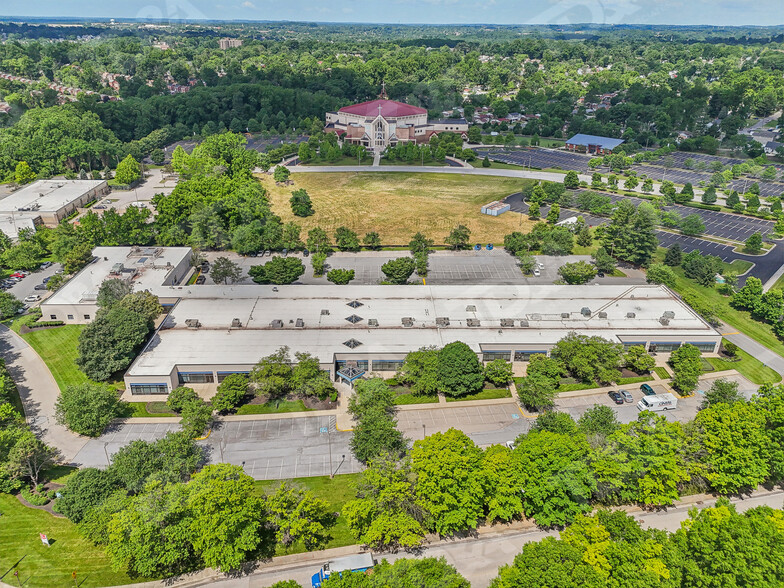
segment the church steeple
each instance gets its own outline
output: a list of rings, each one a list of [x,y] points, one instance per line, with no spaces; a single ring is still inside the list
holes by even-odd
[[[382,87],[381,92],[379,96],[379,98],[386,100],[388,100],[388,97],[385,86],[385,81],[382,81]]]

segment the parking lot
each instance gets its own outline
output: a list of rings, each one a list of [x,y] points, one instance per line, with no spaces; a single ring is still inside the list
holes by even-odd
[[[532,147],[510,150],[476,149],[478,158],[484,158],[486,154],[491,160],[513,165],[543,169],[548,168],[558,168],[566,170],[574,170],[584,173],[588,170],[588,163],[590,156],[561,151],[541,149]]]
[[[660,245],[664,247],[668,247],[675,243],[679,244],[683,252],[687,253],[694,250],[698,250],[707,255],[713,255],[719,257],[726,262],[730,262],[736,258],[733,247],[714,242],[676,234],[663,231],[657,231],[657,237]]]
[[[12,294],[20,300],[24,300],[27,296],[40,296],[42,300],[51,294],[48,290],[35,290],[35,286],[42,284],[44,279],[49,278],[57,272],[62,270],[61,264],[52,264],[47,268],[42,270],[40,269],[30,273],[10,288],[4,291]],[[30,306],[37,304],[37,302],[27,304]]]

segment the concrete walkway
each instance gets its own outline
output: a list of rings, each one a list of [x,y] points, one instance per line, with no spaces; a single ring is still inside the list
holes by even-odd
[[[59,394],[59,388],[47,366],[33,348],[26,343],[23,338],[5,326],[0,325],[0,353],[5,360],[10,373],[16,383],[26,414],[26,419],[32,430],[48,444],[59,449],[61,461],[69,464],[89,439],[73,433],[55,422],[55,404]]]

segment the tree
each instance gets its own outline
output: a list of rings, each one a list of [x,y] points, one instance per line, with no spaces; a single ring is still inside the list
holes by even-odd
[[[366,233],[363,239],[363,245],[368,248],[372,250],[379,250],[382,244],[378,233],[374,231]]]
[[[409,249],[412,255],[422,254],[428,255],[434,244],[433,240],[428,238],[420,232],[417,232],[412,238],[409,244]]]
[[[415,268],[415,263],[413,258],[409,257],[400,257],[388,261],[381,266],[381,269],[390,283],[398,285],[407,283]]]
[[[14,295],[8,292],[0,292],[0,318],[5,319],[15,317],[18,311],[24,307],[24,303],[16,298]]]
[[[295,257],[276,257],[266,263],[261,265],[251,266],[248,272],[254,282],[265,284],[290,284],[294,282],[305,273],[305,267],[301,260]]]
[[[610,382],[615,381],[620,375],[617,368],[620,364],[623,347],[599,336],[589,336],[571,332],[568,335],[559,340],[551,350],[551,358],[561,363],[572,376],[584,382]]]
[[[558,222],[560,215],[560,206],[557,204],[553,204],[548,212],[546,219],[548,223],[553,225]]]
[[[241,403],[248,393],[248,376],[244,374],[230,374],[218,385],[216,395],[211,399],[213,409],[223,414],[234,412]]]
[[[498,359],[488,362],[485,366],[484,371],[485,379],[497,386],[506,386],[512,381],[513,371],[512,364],[502,359]]]
[[[463,225],[458,225],[452,229],[449,235],[445,238],[445,242],[454,250],[458,250],[467,249],[471,233],[470,229],[469,229]]]
[[[726,198],[726,204],[728,208],[733,208],[740,203],[740,199],[737,191],[733,190]]]
[[[514,453],[520,469],[519,475],[523,491],[523,507],[525,515],[534,519],[538,525],[545,527],[563,526],[570,523],[580,514],[592,510],[589,500],[596,487],[596,482],[588,462],[590,448],[585,437],[579,434],[571,435],[534,430],[518,438]]]
[[[711,186],[705,189],[701,197],[701,202],[705,204],[712,205],[717,202],[717,195],[715,187]]]
[[[84,468],[76,471],[69,479],[60,499],[57,503],[59,512],[75,523],[79,523],[90,509],[100,505],[119,487],[119,481],[112,469],[102,470],[95,468]]]
[[[753,254],[759,254],[762,250],[762,236],[759,232],[755,232],[745,241],[744,250],[746,253]]]
[[[345,227],[340,227],[335,231],[334,235],[336,246],[343,251],[359,251],[361,247],[360,246],[358,235],[353,231],[350,230]]]
[[[771,442],[765,433],[765,415],[753,405],[745,402],[738,402],[730,404],[720,402],[698,412],[694,422],[697,430],[697,442],[704,453],[703,463],[707,470],[704,474],[705,478],[716,491],[728,494],[755,487],[766,480],[771,469],[767,457]]]
[[[384,559],[373,568],[372,574],[354,573],[333,574],[324,585],[333,588],[377,588],[398,587],[439,588],[445,587],[456,588],[469,588],[470,584],[443,557],[437,558],[430,557],[421,559],[405,558],[389,563]]]
[[[705,393],[705,397],[702,406],[704,408],[720,403],[732,404],[746,400],[738,390],[739,384],[734,381],[729,381],[724,378],[720,378],[713,382],[709,390]]]
[[[110,422],[121,414],[126,404],[120,400],[118,394],[104,385],[86,382],[78,385],[69,385],[62,391],[55,404],[55,415],[58,423],[79,434],[94,437],[99,436]]]
[[[595,171],[592,175],[591,184],[591,188],[596,189],[594,190],[603,189],[605,186],[601,174]]]
[[[123,297],[114,307],[124,309],[136,313],[147,321],[149,328],[152,329],[154,321],[164,311],[156,295],[146,290],[144,291],[131,293]]]
[[[596,277],[597,271],[595,266],[585,261],[579,261],[577,262],[567,263],[558,268],[558,273],[567,284],[584,284],[590,281]]]
[[[531,254],[526,251],[519,251],[516,256],[518,260],[518,264],[521,270],[524,275],[530,275],[533,271],[536,265],[536,260]]]
[[[489,168],[491,167],[491,163],[488,156],[486,154],[482,161],[482,167],[485,168]]]
[[[656,212],[650,204],[642,203],[635,209],[634,205],[628,200],[621,200],[612,214],[610,223],[606,225],[602,239],[602,243],[612,256],[618,259],[642,266],[647,266],[658,246],[655,230]]]
[[[563,182],[564,187],[568,189],[575,189],[579,188],[579,178],[577,172],[573,170],[569,170],[565,176]]]
[[[132,284],[124,280],[116,279],[107,279],[102,282],[98,292],[97,301],[97,305],[103,309],[109,309],[116,303],[132,291]]]
[[[554,400],[557,393],[558,382],[552,378],[540,373],[529,373],[517,386],[519,399],[526,408],[539,411],[551,408],[554,404]]]
[[[738,291],[733,294],[730,300],[731,305],[736,308],[751,310],[758,306],[763,294],[763,286],[761,280],[753,276],[747,278],[743,287]]]
[[[180,413],[186,404],[199,398],[195,391],[189,387],[181,386],[172,390],[169,395],[166,402],[168,408],[177,413]]]
[[[426,530],[423,524],[426,514],[416,500],[415,488],[416,478],[412,471],[410,457],[399,461],[396,457],[384,453],[370,461],[357,484],[356,499],[348,502],[343,508],[341,513],[346,519],[349,529],[356,540],[376,550],[387,549],[410,549],[420,546],[425,540]]]
[[[182,409],[180,423],[183,433],[192,439],[202,436],[212,421],[213,406],[199,398],[185,403]]]
[[[326,529],[333,515],[329,511],[329,505],[325,500],[315,497],[312,491],[306,491],[292,486],[284,482],[267,498],[268,524],[275,534],[276,540],[286,548],[297,542],[301,542],[308,551],[322,549],[329,539]]]
[[[37,179],[37,175],[26,161],[19,161],[16,165],[14,176],[15,183],[22,185],[27,184]]]
[[[540,218],[540,203],[532,200],[529,204],[528,215],[530,220],[536,220]]]
[[[622,360],[626,367],[638,373],[643,373],[650,372],[656,364],[656,360],[646,352],[644,345],[631,345],[626,351]]]
[[[482,365],[474,351],[467,345],[459,341],[448,343],[439,353],[438,360],[438,387],[439,391],[449,396],[457,397],[478,392],[482,388],[484,381],[484,373]]]
[[[537,416],[532,426],[532,430],[543,431],[547,431],[560,434],[576,434],[578,431],[577,425],[571,416],[567,413],[555,411],[547,411]]]
[[[310,197],[305,189],[299,189],[294,191],[293,191],[290,200],[291,208],[294,215],[300,217],[305,217],[313,215],[314,211]]]
[[[699,349],[693,345],[689,344],[684,344],[672,352],[669,361],[673,368],[674,373],[673,386],[683,393],[688,393],[692,391],[696,388],[699,377],[702,373],[701,355]]]
[[[681,232],[685,235],[694,236],[698,236],[704,233],[705,229],[705,226],[699,214],[691,214],[682,219],[680,226]]]
[[[339,269],[331,269],[327,274],[327,280],[337,285],[346,285],[354,279],[355,275],[355,270]]]
[[[675,243],[667,249],[664,260],[664,264],[671,267],[675,267],[680,266],[682,259],[682,253],[680,245],[677,243]]]
[[[125,308],[111,308],[105,312],[100,312],[94,321],[86,326],[79,336],[77,364],[88,377],[97,381],[106,381],[116,372],[126,369],[135,358],[139,349],[149,333],[149,326],[146,317]]]
[[[603,439],[613,433],[620,425],[618,421],[616,412],[609,406],[597,404],[587,410],[578,420],[577,425],[586,435],[596,437],[603,441]]]
[[[604,247],[600,247],[592,256],[592,260],[598,272],[609,274],[613,273],[616,267],[616,260],[608,253]]]
[[[331,247],[327,233],[319,227],[316,227],[308,232],[307,247],[313,252],[326,254],[331,251]]]
[[[680,204],[685,204],[692,201],[694,197],[694,193],[692,184],[687,182],[684,185],[680,193],[675,196],[675,201]]]
[[[646,278],[648,283],[658,284],[662,284],[672,288],[675,286],[676,276],[672,268],[667,265],[659,263],[654,263],[649,266],[646,271]]]
[[[237,263],[222,255],[214,260],[211,270],[213,281],[217,284],[227,284],[238,281],[242,278],[242,269]]]
[[[139,164],[129,153],[118,165],[115,172],[115,182],[122,185],[129,185],[141,179],[141,169]]]
[[[438,391],[438,371],[439,351],[435,348],[422,348],[417,351],[409,352],[406,356],[405,360],[401,369],[397,376],[399,382],[410,385],[412,393],[419,395],[435,395]]]
[[[284,346],[274,353],[262,358],[250,373],[250,382],[255,384],[257,393],[261,395],[266,395],[273,398],[283,397],[289,392],[291,385],[292,370],[290,363],[289,348]]]
[[[355,394],[349,400],[348,410],[356,422],[350,444],[351,450],[359,461],[366,463],[383,453],[401,456],[405,452],[406,442],[403,436],[397,428],[396,413],[394,402],[394,396],[388,385],[381,378],[375,378],[368,380],[357,380],[355,387]]]
[[[327,255],[326,253],[314,253],[311,257],[311,264],[313,268],[313,273],[314,277],[319,277],[323,275],[325,270]]]
[[[483,514],[486,492],[486,474],[482,465],[482,452],[470,438],[461,431],[451,428],[444,433],[435,433],[424,439],[415,441],[411,453],[412,470],[417,477],[416,486],[417,503],[428,515],[426,522],[427,526],[441,535],[451,535],[463,530],[475,528]]]
[[[288,181],[290,177],[291,173],[289,169],[284,166],[279,164],[275,168],[273,172],[273,178],[276,183],[284,183]]]

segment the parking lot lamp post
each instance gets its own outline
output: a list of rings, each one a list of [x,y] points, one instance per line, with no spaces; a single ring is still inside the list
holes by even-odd
[[[423,441],[426,437],[426,424],[424,423],[422,424],[423,430]]]

